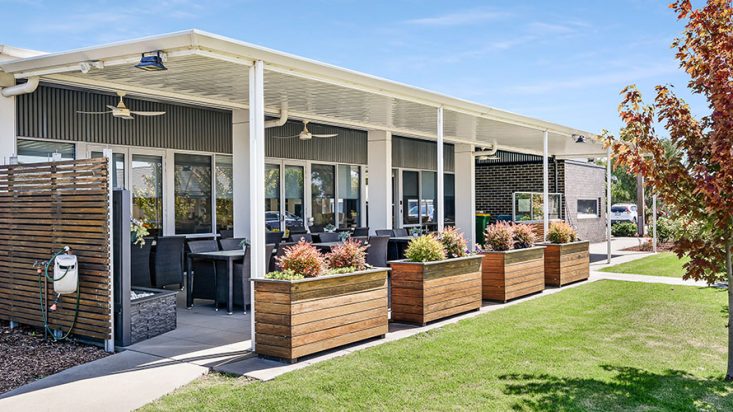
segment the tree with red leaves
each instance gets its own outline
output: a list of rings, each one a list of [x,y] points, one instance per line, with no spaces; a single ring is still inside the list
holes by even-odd
[[[691,77],[688,86],[693,93],[705,96],[711,113],[699,119],[694,117],[689,106],[667,86],[657,86],[655,104],[645,104],[639,91],[634,85],[622,90],[623,100],[618,109],[624,125],[618,138],[605,134],[607,144],[611,146],[618,162],[629,168],[632,173],[643,174],[648,184],[675,212],[685,223],[682,238],[675,242],[674,249],[678,256],[688,255],[691,259],[685,266],[685,279],[705,280],[710,284],[721,280],[721,273],[726,273],[729,286],[733,284],[732,252],[733,246],[733,7],[730,0],[709,0],[706,5],[694,10],[689,0],[678,0],[670,5],[679,19],[686,22],[683,33],[672,45],[681,68]],[[728,362],[726,380],[733,380],[733,317],[729,309],[728,322]],[[665,128],[677,153],[664,152],[664,140],[655,131],[656,121]],[[728,287],[729,308],[733,307],[733,289]]]

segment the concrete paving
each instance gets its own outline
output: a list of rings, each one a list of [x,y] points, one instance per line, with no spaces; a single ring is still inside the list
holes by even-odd
[[[97,361],[75,367],[17,389],[0,397],[0,411],[30,410],[79,411],[93,410],[122,411],[135,409],[187,384],[212,370],[264,380],[269,380],[288,372],[300,369],[316,363],[385,343],[401,339],[466,319],[583,285],[586,281],[560,288],[550,288],[541,293],[503,304],[485,302],[481,310],[457,316],[422,327],[393,323],[384,339],[375,339],[304,358],[294,365],[259,358],[250,351],[251,343],[249,339],[250,317],[241,313],[226,315],[224,311],[215,312],[211,305],[198,305],[191,310],[179,309],[179,329],[129,347],[125,351]],[[597,243],[590,246],[592,263],[590,282],[606,279],[691,286],[706,286],[699,283],[674,278],[598,272],[606,265],[606,243]],[[651,253],[622,251],[640,243],[637,238],[621,238],[612,240],[612,265],[645,257]]]

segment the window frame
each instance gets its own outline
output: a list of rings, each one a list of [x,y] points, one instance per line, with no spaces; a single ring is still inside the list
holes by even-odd
[[[599,198],[594,198],[580,197],[576,199],[576,217],[578,220],[591,219],[597,219],[601,217],[600,206],[601,206]],[[595,208],[596,212],[594,215],[587,213],[581,213],[579,210],[579,201],[591,201],[595,203]]]

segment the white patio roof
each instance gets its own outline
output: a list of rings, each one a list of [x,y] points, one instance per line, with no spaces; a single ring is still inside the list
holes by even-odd
[[[538,154],[543,152],[543,131],[549,131],[549,154],[564,157],[599,157],[607,154],[600,143],[590,139],[584,144],[575,143],[571,135],[578,134],[593,138],[593,133],[544,121],[303,58],[196,30],[175,33],[57,53],[30,56],[0,63],[0,70],[13,75],[18,79],[40,76],[43,81],[108,91],[119,90],[135,95],[229,109],[248,108],[248,68],[256,59],[265,62],[265,97],[266,113],[277,115],[282,104],[286,102],[291,117],[369,130],[374,129],[389,130],[395,134],[436,140],[437,107],[444,108],[444,133],[446,141],[488,145],[496,139],[501,149]],[[147,72],[134,67],[142,53],[157,50],[165,51],[167,71]]]

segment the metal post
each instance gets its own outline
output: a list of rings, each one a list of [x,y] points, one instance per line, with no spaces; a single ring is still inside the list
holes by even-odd
[[[265,245],[265,216],[264,205],[265,201],[264,188],[265,129],[264,124],[265,120],[264,105],[264,61],[257,60],[249,70],[249,94],[250,160],[249,164],[250,170],[250,228],[251,278],[262,278],[266,272]],[[254,283],[251,283],[251,340],[252,350],[255,351],[255,298]]]
[[[652,213],[653,235],[653,253],[657,253],[658,236],[657,229],[657,196],[655,193],[652,198]]]
[[[111,149],[103,149],[103,155],[107,162],[107,173],[108,209],[107,213],[108,237],[109,278],[110,284],[109,308],[110,322],[110,338],[105,340],[104,346],[106,352],[113,353],[115,350],[115,344],[114,333],[115,329],[114,296],[115,285],[114,280],[114,261],[113,244],[114,240],[113,219],[113,187],[112,183],[113,175],[113,154]]]
[[[611,197],[612,191],[612,157],[611,146],[607,150],[607,191],[606,204],[607,246],[607,263],[611,263],[612,256],[611,237],[611,207],[612,201]]]
[[[442,232],[444,228],[444,169],[443,140],[444,136],[443,123],[443,108],[442,106],[437,109],[437,196],[437,217],[438,231]]]
[[[543,152],[543,240],[547,240],[547,235],[549,231],[549,159],[548,161],[549,153],[549,131],[544,131]]]

